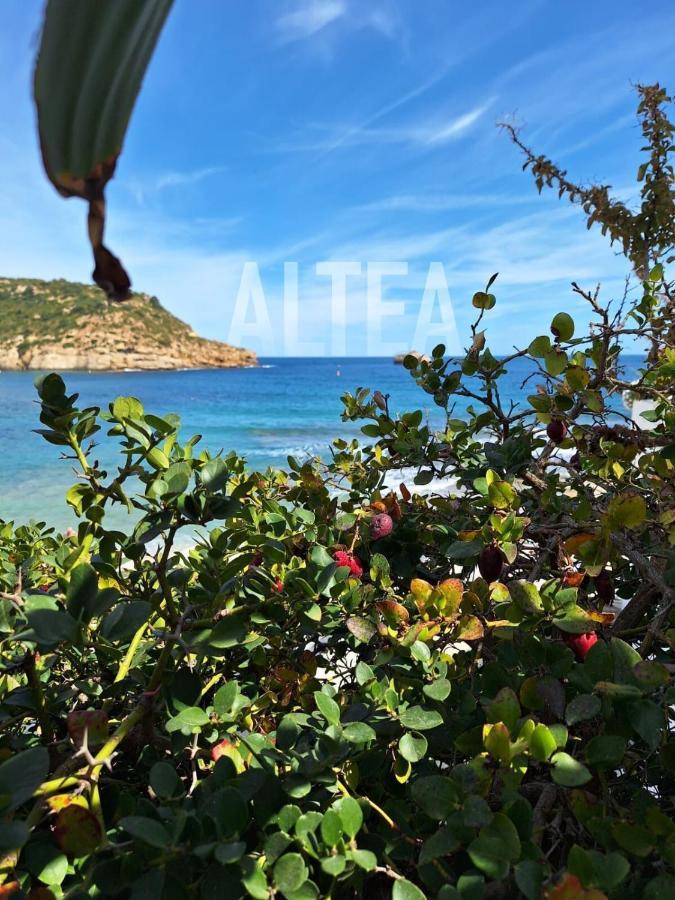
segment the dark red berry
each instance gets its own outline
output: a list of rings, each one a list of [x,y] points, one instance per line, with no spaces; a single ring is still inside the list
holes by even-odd
[[[493,545],[491,545],[483,548],[479,557],[478,564],[478,568],[481,575],[488,583],[496,581],[499,577],[503,568],[504,558],[500,549]]]
[[[556,444],[560,444],[564,440],[567,430],[565,423],[559,419],[552,419],[548,425],[546,431],[549,440]]]
[[[611,604],[615,597],[615,592],[612,580],[607,570],[602,570],[594,579],[594,583],[598,598],[605,604]]]

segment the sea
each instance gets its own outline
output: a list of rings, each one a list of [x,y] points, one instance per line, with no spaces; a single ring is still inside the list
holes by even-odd
[[[432,427],[441,427],[444,416],[431,397],[417,386],[407,369],[388,358],[262,358],[260,367],[247,369],[138,372],[62,372],[69,393],[78,392],[81,405],[106,407],[116,396],[134,396],[142,402],[146,411],[160,415],[177,412],[181,419],[181,438],[184,442],[194,433],[202,436],[200,445],[213,452],[234,450],[245,457],[250,468],[259,471],[269,466],[286,467],[289,454],[301,460],[310,456],[329,458],[332,439],[359,436],[359,424],[341,422],[341,395],[365,387],[390,395],[390,410],[400,413],[419,409]],[[40,427],[34,372],[0,372],[0,520],[17,522],[44,521],[60,529],[76,524],[73,512],[65,505],[64,494],[76,480],[73,461],[61,458],[61,448],[48,443],[32,430]],[[518,359],[500,383],[503,402],[522,406],[538,381],[532,361]],[[96,436],[95,457],[108,467],[116,461],[117,442],[102,429]],[[643,358],[628,355],[623,357],[626,381],[634,377]],[[627,413],[619,396],[612,400],[616,412]],[[455,418],[466,414],[466,401],[455,406]],[[119,510],[114,516],[116,528],[123,524]]]

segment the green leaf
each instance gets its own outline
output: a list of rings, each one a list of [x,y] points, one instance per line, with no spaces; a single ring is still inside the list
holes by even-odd
[[[375,674],[372,668],[366,663],[361,661],[357,663],[355,672],[357,683],[362,686],[373,680],[375,678]]]
[[[67,611],[56,608],[42,608],[33,610],[26,615],[29,631],[26,639],[33,640],[41,646],[50,647],[65,641],[70,642],[74,641],[78,626],[75,620]]]
[[[133,0],[120,0],[114,4],[82,4],[77,13],[77,27],[73,27],[72,9],[69,4],[52,0],[47,4],[34,79],[34,92],[43,162],[47,176],[63,196],[79,196],[92,202],[102,195],[104,185],[114,172],[116,160],[121,151],[127,127],[143,77],[165,19],[171,6],[171,0],[152,0],[140,5]],[[96,263],[95,279],[113,298],[127,297],[129,280],[117,259],[102,245],[103,213],[98,207],[91,207],[90,236]],[[95,178],[98,190],[92,194],[90,185]],[[71,64],[64,70],[63,61],[66,57]]]
[[[520,690],[520,700],[523,706],[529,709],[537,711],[548,709],[557,717],[563,717],[565,705],[565,689],[559,681],[551,676],[531,676],[522,683]]]
[[[42,840],[43,841],[32,841],[25,851],[25,859],[27,868],[45,885],[60,885],[66,877],[69,865],[67,856],[58,849],[53,843]]]
[[[115,399],[112,404],[112,413],[115,419],[120,421],[131,420],[138,420],[142,418],[144,411],[143,406],[137,398],[120,396]]]
[[[557,748],[557,743],[547,726],[541,724],[537,724],[529,740],[529,747],[530,753],[540,762],[546,762]]]
[[[120,819],[120,825],[132,836],[156,848],[164,849],[170,846],[171,840],[169,833],[165,827],[157,820],[143,816],[128,816]]]
[[[445,819],[458,803],[458,795],[454,783],[447,777],[436,774],[418,778],[412,783],[411,794],[414,801],[429,817],[440,821]]]
[[[496,509],[505,510],[512,506],[517,498],[516,493],[510,483],[506,481],[498,480],[488,484],[488,498],[491,505]]]
[[[563,725],[559,723],[554,723],[548,726],[551,733],[556,741],[556,746],[561,749],[566,746],[568,739],[568,729]]]
[[[451,692],[451,684],[449,680],[445,678],[439,678],[434,681],[423,686],[423,693],[430,699],[441,702],[449,696]]]
[[[551,349],[551,343],[550,338],[545,334],[534,339],[530,344],[528,348],[528,353],[535,358],[544,358]]]
[[[647,857],[651,852],[654,845],[654,836],[644,826],[619,822],[615,822],[611,827],[612,835],[621,848],[638,857]]]
[[[521,851],[521,845],[517,830],[509,818],[502,813],[497,813],[491,823],[481,828],[479,835],[468,845],[468,853],[474,865],[490,878],[498,880],[505,878],[508,874],[510,864],[519,858]]]
[[[204,710],[198,707],[186,707],[179,712],[178,715],[168,720],[166,724],[166,728],[168,732],[180,731],[184,734],[189,735],[199,731],[209,722],[209,717]]]
[[[583,608],[577,605],[570,605],[565,607],[552,619],[555,626],[566,633],[577,634],[584,634],[594,630],[595,626],[595,622]]]
[[[626,748],[626,740],[620,736],[608,735],[599,735],[591,739],[586,748],[586,757],[589,765],[599,768],[617,768],[621,763],[625,754]]]
[[[229,474],[228,466],[223,459],[218,457],[210,460],[199,470],[199,477],[202,484],[209,493],[217,492],[223,489],[226,485],[228,480]]]
[[[276,744],[279,749],[285,751],[291,749],[295,744],[300,734],[300,729],[297,720],[293,714],[288,714],[281,719],[277,727],[276,736]]]
[[[66,603],[69,614],[77,620],[83,619],[88,622],[90,616],[85,613],[93,609],[98,592],[98,577],[96,572],[90,564],[86,563],[76,567],[71,573],[66,595]]]
[[[423,641],[415,641],[410,648],[412,657],[418,661],[427,664],[431,661],[431,652],[428,646]]]
[[[551,760],[553,765],[552,776],[554,781],[558,784],[565,787],[576,787],[585,784],[591,780],[592,776],[589,770],[581,763],[564,751],[555,753]]]
[[[497,694],[488,704],[486,708],[486,719],[488,723],[494,723],[503,722],[512,733],[515,730],[516,724],[521,714],[521,707],[517,696],[513,690],[508,687],[503,687]]]
[[[613,680],[622,684],[636,685],[637,681],[634,672],[635,667],[642,659],[638,652],[626,642],[618,638],[612,638],[610,642],[610,647],[614,670],[614,676]]]
[[[543,606],[542,599],[536,585],[526,580],[517,580],[508,585],[509,590],[512,600],[521,611],[527,614],[535,614],[543,612]]]
[[[352,616],[347,619],[346,624],[347,629],[362,643],[368,643],[377,632],[375,624],[370,620],[363,617],[356,616]]]
[[[363,823],[363,814],[358,801],[351,797],[343,797],[332,806],[337,812],[342,824],[343,829],[346,835],[352,840],[360,830]]]
[[[580,880],[583,885],[587,887],[592,885],[594,881],[594,870],[593,861],[589,854],[586,850],[575,844],[571,848],[568,855],[567,864],[567,869]]]
[[[480,291],[474,294],[472,300],[472,304],[476,309],[488,310],[493,309],[496,303],[496,299],[494,295],[489,293]]]
[[[399,716],[400,722],[404,727],[413,731],[422,731],[434,729],[443,723],[442,715],[434,710],[429,710],[419,706],[413,706],[401,712]]]
[[[206,641],[210,647],[218,650],[231,648],[237,646],[242,642],[246,635],[247,630],[245,620],[242,615],[236,614],[231,614],[220,619],[211,632]]]
[[[337,812],[329,808],[323,816],[321,823],[321,835],[324,842],[328,847],[335,847],[342,837],[342,822]]]
[[[662,664],[655,661],[648,660],[644,660],[634,665],[633,673],[638,682],[645,687],[650,688],[657,688],[668,684],[670,680],[670,674],[667,668]]]
[[[150,603],[138,600],[117,603],[104,620],[101,627],[101,635],[113,643],[129,641],[138,630],[150,617],[152,610]]]
[[[377,858],[373,852],[365,849],[357,849],[351,851],[350,855],[352,859],[358,866],[366,871],[371,871],[375,869],[377,865]]]
[[[249,820],[249,814],[246,801],[240,792],[234,788],[228,787],[217,792],[212,798],[213,810],[213,817],[220,827],[226,837],[230,837],[244,830]]]
[[[544,871],[540,862],[532,859],[525,859],[516,865],[514,871],[516,884],[527,900],[538,900],[542,895],[542,888],[544,880]]]
[[[346,867],[346,860],[344,856],[340,855],[325,857],[321,861],[321,868],[325,873],[334,878],[340,875]]]
[[[427,900],[426,895],[415,885],[406,879],[402,878],[394,881],[392,893],[392,900]]]
[[[0,852],[12,851],[20,849],[27,842],[30,835],[30,831],[25,822],[14,820],[12,821],[0,821]]]
[[[242,876],[241,881],[248,894],[255,900],[269,900],[270,893],[264,871],[257,863],[256,859],[246,855],[240,862],[242,869]],[[218,897],[223,897],[222,885]]]
[[[504,723],[499,722],[492,725],[485,735],[483,742],[486,750],[497,760],[504,764],[508,764],[511,759],[511,746],[509,729]]]
[[[564,342],[568,341],[573,337],[575,328],[574,322],[571,316],[565,312],[561,312],[554,316],[551,325],[551,331],[555,338]]]
[[[353,722],[344,726],[343,735],[350,743],[359,744],[364,744],[376,739],[376,734],[373,728],[365,722]]]
[[[423,845],[420,852],[419,861],[420,865],[430,862],[431,860],[440,858],[454,852],[460,845],[460,841],[451,828],[446,827],[442,827],[427,839]]]
[[[276,886],[283,894],[287,895],[299,889],[308,877],[308,870],[300,853],[286,853],[277,860],[273,868],[273,879]]]
[[[473,828],[479,828],[490,823],[493,818],[493,814],[486,800],[482,797],[475,795],[469,795],[464,802],[462,812],[462,819],[465,826]]]
[[[595,694],[580,694],[571,701],[568,705],[565,714],[565,719],[568,725],[572,726],[584,721],[591,719],[598,715],[601,710],[601,701]]]
[[[239,841],[216,845],[214,851],[214,856],[219,863],[224,866],[239,861],[246,851],[246,843]]]
[[[607,509],[606,518],[611,528],[618,530],[622,528],[633,529],[639,527],[645,520],[647,516],[647,507],[645,501],[641,495],[628,493],[622,493],[612,498]]]
[[[563,373],[567,367],[568,361],[567,355],[563,351],[552,349],[544,356],[545,365],[547,372],[552,376],[557,376]]]
[[[35,791],[42,782],[46,780],[49,770],[49,753],[45,747],[35,747],[17,754],[0,764],[0,794],[5,802],[5,811],[16,809],[32,797]]]
[[[400,739],[398,747],[399,751],[403,758],[412,763],[418,762],[426,755],[428,744],[424,735],[413,732],[406,732]]]
[[[630,865],[624,856],[615,852],[605,854],[594,850],[586,850],[577,845],[573,845],[568,855],[567,868],[572,874],[576,875],[585,887],[599,887],[606,891],[611,892],[625,879],[630,870]]]
[[[329,725],[337,726],[340,722],[340,708],[336,702],[321,691],[315,691],[314,696],[317,707]]]
[[[642,699],[630,703],[627,707],[627,720],[635,731],[653,752],[658,747],[666,727],[664,712],[659,705],[650,700]]]
[[[213,699],[213,703],[216,714],[221,717],[226,716],[231,711],[239,692],[239,687],[237,682],[233,680],[227,682],[216,691]]]
[[[641,900],[661,900],[675,894],[675,877],[665,873],[650,879],[645,888]]]
[[[151,769],[149,775],[149,783],[156,795],[161,799],[169,799],[175,796],[181,788],[181,783],[175,768],[168,762],[161,761],[154,764]]]

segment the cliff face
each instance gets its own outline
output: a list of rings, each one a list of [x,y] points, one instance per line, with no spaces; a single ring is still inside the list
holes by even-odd
[[[247,367],[257,365],[256,355],[251,351],[200,337],[186,324],[165,310],[156,298],[139,293],[123,303],[111,303],[98,288],[63,280],[45,281],[34,279],[0,278],[0,370],[52,369],[57,370],[101,370]]]

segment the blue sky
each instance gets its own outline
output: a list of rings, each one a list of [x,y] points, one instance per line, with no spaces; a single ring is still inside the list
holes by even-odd
[[[281,353],[283,263],[299,263],[299,337],[310,351],[331,352],[329,281],[314,274],[317,261],[361,261],[364,274],[348,280],[346,354],[365,354],[367,261],[407,261],[407,276],[387,279],[386,299],[404,301],[404,315],[386,318],[385,335],[392,348],[409,349],[430,262],[444,264],[456,322],[462,335],[471,319],[470,296],[496,270],[498,303],[488,321],[491,348],[503,353],[545,329],[559,308],[586,316],[568,287],[572,279],[591,286],[601,280],[606,298],[619,294],[628,268],[595,229],[587,234],[581,213],[552,195],[539,197],[516,152],[495,122],[514,116],[527,142],[556,159],[578,179],[608,181],[623,198],[632,197],[641,137],[635,123],[633,83],[659,80],[675,92],[675,4],[669,2],[521,0],[467,4],[437,0],[176,0],[134,112],[116,179],[109,187],[108,245],[124,259],[137,289],[156,294],[169,309],[207,336],[228,339],[244,262],[257,261],[270,315],[273,344],[249,341],[261,353]],[[60,199],[43,177],[38,157],[29,78],[40,21],[40,3],[4,0],[0,53],[0,274],[89,281],[91,264],[85,236],[83,203]]]

